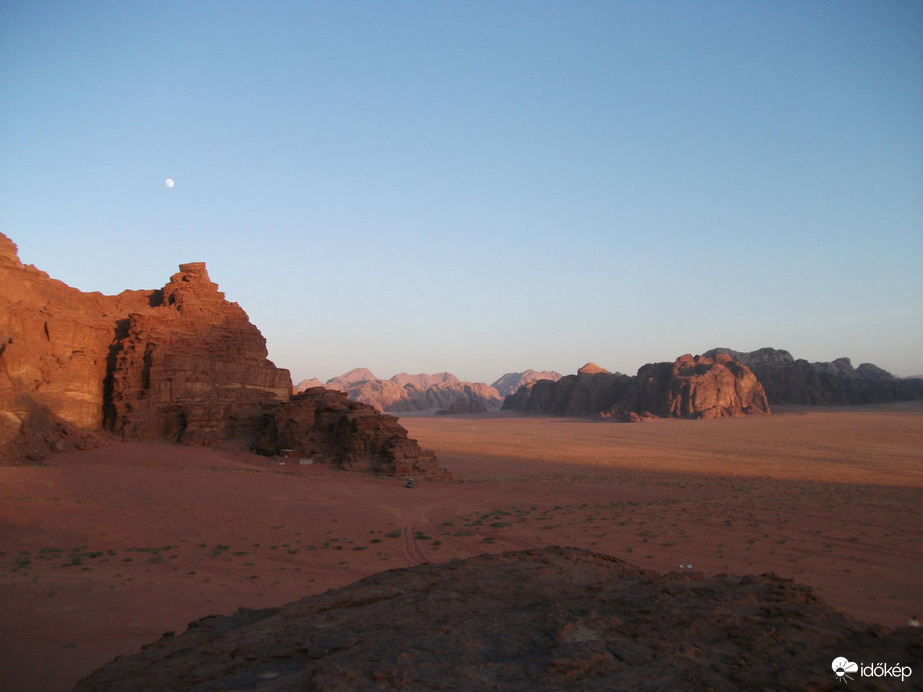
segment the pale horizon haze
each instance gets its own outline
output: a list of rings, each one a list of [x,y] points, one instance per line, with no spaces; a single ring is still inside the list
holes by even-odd
[[[0,3],[0,230],[19,246],[20,259],[79,289],[106,293],[162,287],[182,262],[203,261],[227,298],[240,304],[267,339],[270,359],[299,379],[327,379],[361,366],[386,379],[399,372],[451,372],[465,380],[492,382],[506,372],[534,369],[571,373],[588,361],[632,375],[643,364],[723,346],[746,351],[770,345],[811,361],[872,362],[900,376],[923,374],[923,2],[209,2],[11,2]]]

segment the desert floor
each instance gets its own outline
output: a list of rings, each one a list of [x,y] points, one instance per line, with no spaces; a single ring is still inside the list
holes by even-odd
[[[315,466],[286,465],[233,448],[210,449],[118,443],[98,450],[55,456],[43,466],[0,466],[0,688],[27,692],[68,690],[93,668],[202,616],[281,604],[345,584],[382,570],[482,553],[549,545],[588,547],[664,573],[688,565],[704,574],[773,572],[814,586],[830,604],[862,619],[896,627],[923,610],[923,405],[914,404],[843,409],[781,409],[772,416],[706,421],[661,421],[632,425],[597,421],[509,416],[407,417],[400,421],[455,474],[457,483],[420,483],[408,490],[400,480]]]

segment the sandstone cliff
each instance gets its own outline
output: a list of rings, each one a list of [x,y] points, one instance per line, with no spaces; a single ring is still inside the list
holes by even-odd
[[[538,371],[530,369],[523,372],[507,373],[496,380],[491,386],[495,388],[503,398],[515,392],[521,387],[542,379],[547,379],[555,381],[561,379],[563,375],[554,371]]]
[[[522,388],[506,398],[503,408],[531,413],[564,416],[584,416],[601,415],[622,420],[635,420],[648,417],[712,418],[770,412],[763,388],[750,370],[724,354],[713,357],[683,355],[673,363],[656,363],[643,366],[634,377],[608,371],[591,362],[583,366],[576,375],[566,376],[557,381],[541,380]]]
[[[802,359],[796,359],[787,350],[764,348],[750,352],[741,352],[725,348],[716,348],[705,353],[706,357],[724,353],[750,368],[764,386],[770,404],[827,405],[844,405],[885,403],[923,399],[923,380],[898,378],[871,363],[862,363],[855,369],[848,358],[840,358],[830,362],[811,363]]]
[[[273,406],[288,399],[291,393],[291,381],[288,371],[277,368],[268,360],[265,340],[238,304],[226,301],[216,284],[210,281],[204,263],[183,264],[148,310],[130,314],[124,332],[114,346],[114,366],[111,373],[111,399],[108,403],[108,428],[126,438],[175,440],[181,442],[210,444],[227,439],[253,435],[263,426],[265,416]]]
[[[310,440],[325,439],[325,456],[345,465],[365,464],[379,471],[437,473],[433,455],[421,451],[394,420],[368,411],[359,412],[342,397],[324,398],[317,416],[300,399],[290,403],[292,385],[289,373],[268,361],[265,339],[237,303],[228,302],[209,277],[204,263],[183,264],[162,290],[126,291],[116,296],[80,292],[19,261],[14,243],[0,233],[0,458],[6,461],[24,456],[35,460],[52,451],[98,444],[106,432],[128,439],[158,439],[193,444],[211,444],[233,438],[262,439],[262,451],[274,452],[263,433],[267,427],[306,415],[301,427],[312,430]]]
[[[862,622],[837,611],[818,598],[810,588],[772,574],[744,576],[673,573],[662,575],[607,556],[576,548],[549,548],[429,564],[376,574],[351,585],[285,605],[196,620],[179,637],[170,632],[131,656],[120,656],[78,683],[75,692],[272,689],[277,692],[293,690],[620,690],[834,690],[840,681],[830,664],[836,657],[910,665],[916,677],[921,643],[920,629],[908,627],[892,630]]]

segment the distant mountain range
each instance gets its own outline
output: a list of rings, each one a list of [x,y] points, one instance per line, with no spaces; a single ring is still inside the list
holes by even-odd
[[[315,386],[346,392],[351,400],[367,403],[382,411],[401,412],[435,409],[445,413],[467,413],[503,409],[560,415],[593,415],[610,410],[615,403],[614,393],[600,394],[602,382],[629,377],[589,364],[580,369],[581,379],[551,371],[529,370],[504,374],[491,384],[462,381],[452,373],[416,374],[400,373],[387,380],[378,378],[367,368],[357,368],[324,383],[317,379],[304,380],[294,387],[298,393]],[[725,354],[750,369],[762,385],[770,405],[854,405],[914,400],[923,398],[923,378],[899,378],[873,364],[864,363],[854,368],[849,358],[839,358],[833,361],[812,363],[794,357],[785,349],[763,348],[748,353],[727,348],[714,348],[701,355],[708,359]],[[540,398],[530,396],[533,384],[542,381]],[[610,377],[599,380],[586,380],[585,375],[604,374]],[[590,381],[595,382],[592,392],[584,391]],[[624,384],[619,388],[621,398],[625,396]]]
[[[387,380],[379,378],[366,368],[357,368],[323,383],[316,378],[304,380],[295,386],[296,393],[319,386],[346,392],[351,400],[367,403],[382,411],[397,412],[436,409],[451,413],[486,411],[499,409],[505,396],[516,391],[520,387],[540,379],[558,380],[563,376],[557,372],[528,370],[520,373],[507,373],[491,385],[484,383],[465,382],[449,372],[430,374],[416,374],[400,373]]]

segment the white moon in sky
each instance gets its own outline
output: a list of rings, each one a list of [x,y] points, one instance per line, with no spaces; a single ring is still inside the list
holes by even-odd
[[[166,178],[165,183],[166,187],[171,188],[174,186],[174,180],[170,178]]]

